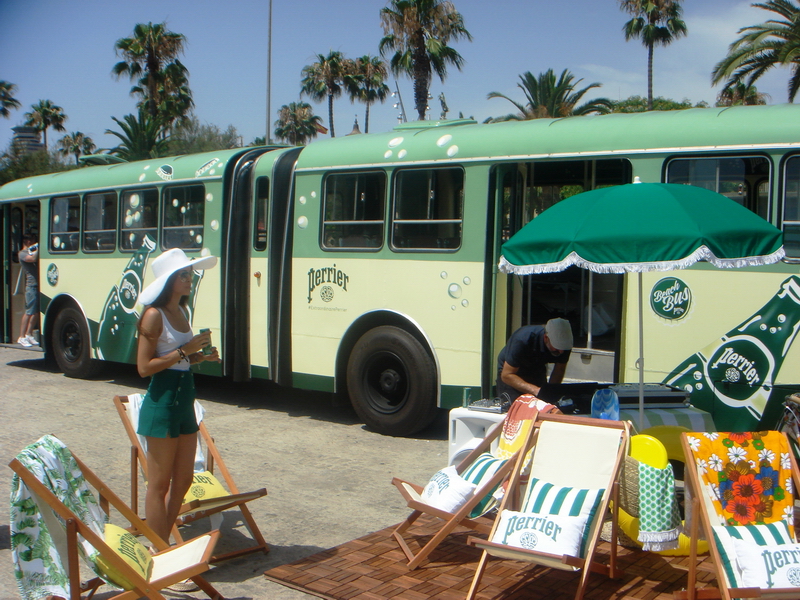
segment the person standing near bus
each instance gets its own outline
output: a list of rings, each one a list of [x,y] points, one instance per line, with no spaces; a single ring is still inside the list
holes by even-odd
[[[155,278],[140,294],[139,301],[146,306],[138,325],[137,370],[142,377],[150,376],[151,380],[140,410],[137,433],[147,438],[148,483],[145,502],[147,524],[168,543],[171,529],[177,517],[185,495],[192,483],[198,427],[194,409],[195,389],[190,365],[205,361],[221,362],[216,347],[207,355],[200,351],[211,344],[210,332],[193,335],[186,304],[192,288],[192,270],[204,270],[216,266],[217,258],[210,256],[191,261],[181,249],[170,249],[152,261],[152,271]]]
[[[25,312],[21,321],[20,334],[17,343],[25,347],[30,347],[39,344],[33,336],[33,332],[38,322],[39,309],[38,282],[38,244],[33,236],[27,234],[22,236],[22,248],[19,253],[19,261],[21,269],[21,273],[25,278]]]
[[[549,320],[544,326],[538,325],[523,326],[513,333],[498,357],[497,396],[507,392],[512,401],[522,394],[532,394],[537,397],[542,385],[547,382],[547,364],[554,364],[549,380],[550,385],[562,383],[573,344],[573,336],[570,322],[562,318],[555,318]]]

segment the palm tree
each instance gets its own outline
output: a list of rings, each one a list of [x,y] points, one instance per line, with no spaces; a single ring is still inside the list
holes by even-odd
[[[769,94],[759,92],[755,85],[747,85],[741,82],[731,82],[721,91],[717,97],[716,106],[720,107],[746,105],[765,105],[770,98]]]
[[[7,118],[10,118],[10,109],[17,109],[21,107],[21,104],[14,96],[17,86],[6,81],[0,80],[0,116]]]
[[[537,79],[529,71],[518,77],[522,81],[516,85],[523,91],[527,101],[524,105],[498,92],[488,93],[487,98],[503,98],[509,101],[518,109],[519,113],[496,118],[491,121],[526,120],[541,118],[550,118],[585,115],[592,113],[605,114],[611,112],[613,104],[609,99],[601,98],[588,101],[578,107],[578,103],[589,90],[601,87],[601,83],[593,83],[581,89],[576,89],[583,79],[574,80],[574,75],[566,68],[557,79],[553,70],[549,69],[544,73],[540,73]]]
[[[304,145],[310,140],[316,137],[321,125],[321,118],[313,114],[313,108],[306,102],[293,102],[281,107],[278,112],[279,118],[274,124],[275,135],[293,145]]]
[[[163,132],[165,135],[171,131],[176,121],[181,125],[188,123],[191,118],[191,112],[195,105],[192,96],[185,70],[173,64],[167,66],[159,80],[156,100],[151,100],[141,86],[134,86],[131,92],[144,98],[136,105],[152,115],[152,106],[156,105],[156,113],[165,125]]]
[[[56,131],[67,131],[63,125],[67,118],[61,107],[53,104],[50,100],[40,100],[37,104],[33,104],[31,112],[25,113],[25,125],[34,127],[43,132],[45,149],[47,149],[47,129],[51,127]]]
[[[775,66],[790,66],[791,74],[788,85],[788,101],[793,102],[800,86],[800,6],[796,6],[791,0],[769,0],[765,2],[751,5],[774,13],[778,16],[760,24],[742,28],[737,32],[742,35],[729,46],[728,55],[714,67],[712,74],[712,83],[717,84],[726,80],[726,88],[735,83],[743,82],[750,87],[763,75]]]
[[[385,83],[388,73],[385,62],[379,57],[365,55],[350,62],[351,70],[345,75],[344,82],[352,101],[358,100],[365,103],[366,107],[365,116],[365,134],[369,129],[369,116],[371,104],[376,101],[384,101],[390,93],[390,87]]]
[[[619,0],[621,9],[630,14],[632,18],[623,27],[626,41],[633,39],[641,39],[643,44],[648,49],[648,110],[652,110],[653,88],[653,57],[655,45],[667,46],[675,39],[687,34],[687,28],[685,22],[681,19],[682,11],[680,0]]]
[[[116,53],[123,59],[113,67],[112,72],[118,79],[124,75],[136,82],[130,93],[141,98],[140,106],[144,106],[151,117],[157,117],[171,91],[184,85],[191,100],[191,93],[188,89],[188,70],[177,58],[184,52],[185,36],[167,30],[165,23],[155,24],[151,22],[146,24],[139,23],[134,28],[132,37],[118,39],[115,45]]]
[[[428,96],[432,73],[436,73],[442,82],[446,79],[448,65],[452,65],[461,70],[464,60],[460,54],[448,45],[451,40],[456,41],[463,37],[471,41],[471,35],[464,26],[463,18],[450,0],[390,0],[390,4],[380,12],[384,37],[380,40],[379,49],[382,56],[390,51],[394,51],[390,64],[393,74],[406,73],[414,81],[414,98],[419,120],[424,120],[427,110]]]
[[[331,137],[335,138],[333,100],[341,95],[344,78],[348,70],[347,61],[341,52],[331,50],[327,56],[317,54],[317,61],[310,65],[305,66],[302,70],[303,78],[301,82],[301,96],[305,94],[315,101],[321,102],[327,98]]]
[[[141,108],[137,117],[131,114],[125,116],[122,121],[112,116],[112,120],[120,126],[122,133],[108,129],[104,133],[116,136],[121,140],[120,144],[109,152],[127,161],[140,160],[168,155],[169,140],[168,136],[163,135],[163,126],[160,120],[151,116]]]
[[[93,153],[96,147],[92,139],[81,132],[73,132],[64,136],[58,141],[59,153],[65,156],[74,155],[78,165],[80,155],[84,154],[88,155]]]

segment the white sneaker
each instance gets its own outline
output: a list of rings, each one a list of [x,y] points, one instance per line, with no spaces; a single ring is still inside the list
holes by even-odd
[[[20,337],[17,341],[17,343],[25,347],[31,347],[31,342],[26,338],[28,337]]]
[[[26,335],[26,340],[33,346],[38,346],[39,344],[35,337],[28,335],[27,337]]]

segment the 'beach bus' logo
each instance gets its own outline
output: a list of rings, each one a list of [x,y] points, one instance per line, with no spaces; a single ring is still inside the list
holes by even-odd
[[[689,310],[691,303],[691,292],[686,283],[679,279],[674,277],[660,279],[653,287],[650,296],[650,303],[653,310],[659,316],[669,320],[678,320],[686,316]]]
[[[333,300],[334,294],[334,286],[346,292],[349,280],[349,276],[339,269],[333,263],[332,267],[325,267],[318,269],[311,268],[308,272],[308,303],[312,303],[314,289],[320,288],[320,298],[325,302],[329,302]]]
[[[48,283],[51,287],[55,287],[57,285],[59,277],[59,272],[57,266],[52,262],[48,267],[46,273],[46,278]]]

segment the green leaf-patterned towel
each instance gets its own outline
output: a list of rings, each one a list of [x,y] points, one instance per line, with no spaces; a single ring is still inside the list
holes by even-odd
[[[639,467],[639,515],[640,523],[638,541],[642,542],[644,551],[658,551],[674,549],[678,547],[678,540],[682,529],[679,509],[675,494],[675,481],[672,467],[669,463],[665,469],[659,469],[640,462]]]
[[[50,595],[70,598],[66,559],[66,538],[65,525],[46,504],[39,506],[36,498],[15,473],[12,479],[10,514],[11,547],[16,580],[23,600],[35,600]],[[53,436],[47,435],[24,449],[16,458],[63,503],[102,537],[107,517],[98,505],[71,453],[62,442]],[[94,567],[94,557],[98,552],[80,536],[79,552]]]

